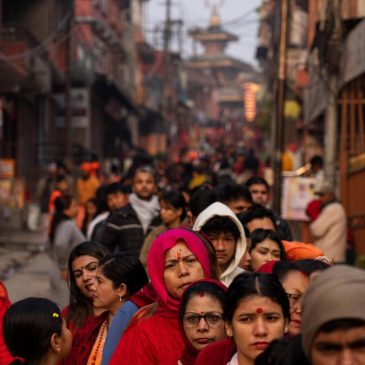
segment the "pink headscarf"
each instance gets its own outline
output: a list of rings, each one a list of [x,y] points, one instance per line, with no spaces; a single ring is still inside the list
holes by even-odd
[[[161,306],[172,311],[178,311],[180,300],[171,297],[167,291],[164,280],[164,268],[165,252],[175,246],[178,240],[183,240],[190,251],[194,254],[204,270],[205,278],[210,278],[210,266],[208,254],[206,248],[197,235],[187,229],[175,228],[164,232],[156,238],[153,242],[148,255],[148,271],[152,286],[156,294],[157,300]]]

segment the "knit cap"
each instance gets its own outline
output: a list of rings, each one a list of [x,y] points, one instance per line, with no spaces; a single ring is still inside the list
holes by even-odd
[[[302,332],[302,343],[303,349],[308,358],[310,358],[310,349],[315,336],[320,328],[329,321],[340,319],[360,319],[365,321],[365,271],[361,269],[356,268],[345,265],[335,265],[320,273],[311,283],[304,297],[301,328]]]

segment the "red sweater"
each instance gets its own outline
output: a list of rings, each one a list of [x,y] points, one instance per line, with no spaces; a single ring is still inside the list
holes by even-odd
[[[4,285],[0,282],[0,364],[7,364],[11,363],[14,359],[10,354],[5,344],[3,336],[2,325],[3,319],[7,310],[10,306],[10,302],[7,291]]]
[[[194,364],[195,365],[225,365],[229,362],[236,351],[236,347],[234,342],[232,338],[228,338],[221,341],[216,342],[209,345],[200,352]]]
[[[176,364],[180,358],[183,350],[185,346],[178,322],[177,313],[165,313],[157,312],[152,316],[139,322],[134,326],[129,328],[123,335],[113,355],[109,365],[153,365],[167,365]]]

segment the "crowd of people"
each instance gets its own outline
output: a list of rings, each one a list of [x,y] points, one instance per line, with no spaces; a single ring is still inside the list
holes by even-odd
[[[162,160],[157,164],[136,163],[125,175],[115,170],[112,177],[101,179],[98,164],[86,163],[81,164],[82,174],[76,184],[76,195],[70,191],[70,178],[65,171],[43,182],[43,193],[48,195],[48,201],[44,201],[45,222],[49,223],[49,251],[56,265],[51,277],[53,285],[63,286],[68,304],[61,309],[51,299],[27,298],[11,305],[4,286],[1,295],[2,336],[0,340],[0,364],[67,365],[179,364],[282,365],[351,365],[365,364],[365,272],[345,264],[346,247],[335,233],[322,244],[313,235],[313,243],[294,241],[289,224],[269,208],[270,186],[260,174],[259,163],[253,163],[252,152],[249,171],[238,166],[245,158],[230,159],[225,156],[187,166],[180,162],[171,167]],[[318,189],[319,197],[330,191],[332,200],[320,203],[318,216],[313,219],[313,232],[320,234],[322,226],[318,221],[329,205],[335,202],[334,193],[327,184]],[[333,213],[330,229],[340,231],[335,219],[342,219]],[[229,166],[234,167],[236,175],[227,172]]]

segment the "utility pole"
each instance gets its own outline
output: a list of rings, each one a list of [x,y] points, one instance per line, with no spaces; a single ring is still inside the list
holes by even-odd
[[[168,112],[171,96],[170,67],[170,52],[171,30],[171,24],[172,26],[171,17],[171,8],[172,4],[171,0],[166,0],[166,12],[164,32],[164,75],[163,85],[164,83],[163,92],[163,110],[165,113]]]
[[[156,24],[153,30],[153,46],[156,50],[159,46],[159,38],[160,28],[158,24]]]
[[[67,162],[70,162],[71,157],[72,153],[71,132],[72,112],[72,73],[71,69],[72,65],[73,36],[74,6],[74,0],[69,0],[69,18],[67,22],[66,31],[66,52],[65,56],[66,60],[65,79],[65,87],[64,98],[65,108],[64,135],[65,151],[65,155]]]
[[[183,26],[184,24],[182,20],[180,19],[178,20],[176,20],[177,28],[178,28],[177,31],[178,47],[179,53],[182,57],[183,51]]]
[[[338,126],[337,99],[339,91],[339,85],[338,80],[341,37],[342,32],[341,21],[341,8],[342,0],[334,0],[327,3],[329,16],[333,18],[328,20],[333,22],[333,31],[329,43],[330,57],[327,58],[331,60],[326,66],[326,73],[328,81],[327,106],[325,112],[325,129],[324,152],[324,170],[326,179],[335,186],[336,182],[336,174]]]
[[[274,131],[275,135],[274,146],[274,174],[273,197],[273,210],[279,215],[281,210],[282,188],[282,161],[283,149],[284,129],[285,125],[284,114],[285,90],[286,86],[286,63],[287,53],[288,31],[288,15],[289,13],[288,8],[289,4],[288,0],[281,0],[280,7],[280,29],[279,44],[277,88],[275,98],[275,116]]]

